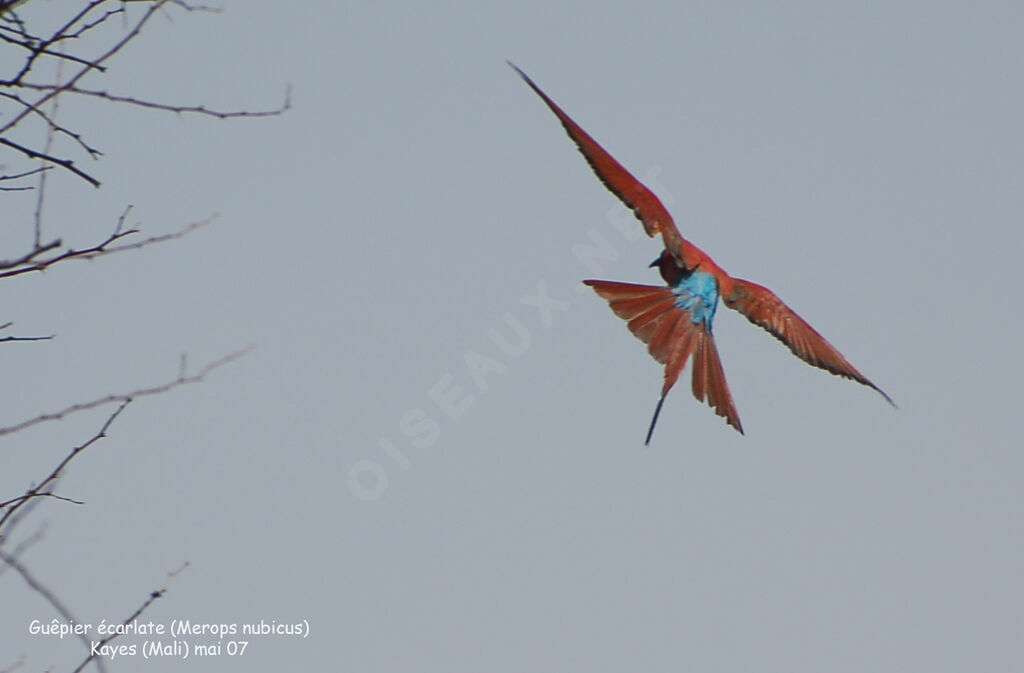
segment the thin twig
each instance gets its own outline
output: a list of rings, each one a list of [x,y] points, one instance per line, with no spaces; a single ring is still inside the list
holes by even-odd
[[[52,490],[44,490],[58,480],[64,468],[80,453],[101,439],[106,437],[106,432],[131,401],[126,400],[108,417],[97,433],[81,445],[74,447],[68,455],[37,485],[31,488],[23,495],[0,504],[0,508],[7,507],[7,511],[0,517],[0,532],[4,532],[4,524],[15,515],[20,508],[32,499],[45,496],[53,497],[77,504],[84,503],[53,494]]]
[[[53,167],[43,166],[27,170],[20,173],[8,175],[0,175],[0,181],[18,180],[44,171],[50,170]]]
[[[199,382],[216,369],[237,359],[251,351],[256,345],[250,345],[210,363],[191,376],[179,376],[174,380],[147,388],[142,388],[126,393],[112,394],[86,402],[74,404],[55,412],[45,413],[33,418],[10,426],[0,427],[0,436],[8,435],[45,422],[59,420],[75,413],[118,402],[129,402],[138,398],[163,393],[180,386]]]
[[[190,563],[186,560],[182,565],[175,570],[168,573],[167,578],[160,588],[151,592],[145,601],[130,615],[124,621],[120,623],[125,626],[137,619],[153,603],[160,598],[165,595],[175,577],[189,567]],[[90,654],[72,673],[79,673],[92,661],[102,661],[98,657],[90,652]],[[98,651],[106,645],[121,635],[121,633],[113,633],[97,643],[94,650]]]
[[[99,66],[116,54],[127,44],[137,36],[152,17],[168,0],[154,0],[153,4],[145,11],[143,15],[126,34],[103,53],[71,77],[60,90],[52,90],[35,103],[37,107],[46,102],[65,88],[74,87],[83,76],[95,67]],[[65,32],[82,16],[94,7],[102,4],[103,0],[93,0],[74,18],[62,28],[58,30],[58,34]],[[0,134],[4,133],[19,123],[29,112],[23,111],[0,127]],[[26,63],[21,72],[13,81],[20,83],[31,63]]]
[[[36,531],[21,541],[10,550],[8,551],[8,555],[15,558],[19,558],[23,553],[43,539],[49,523],[44,521]],[[20,511],[19,516],[13,519],[7,527],[12,530],[17,524],[19,520],[26,516],[26,512],[32,512],[33,506],[27,506]],[[0,564],[0,576],[7,570],[9,566]],[[0,545],[5,542],[4,538],[0,536]]]
[[[53,256],[42,259],[35,259],[43,253],[60,246],[60,241],[54,241],[38,250],[33,250],[17,260],[4,261],[0,260],[0,269],[9,269],[0,273],[0,279],[44,270],[58,263],[73,259],[91,259],[136,249],[180,238],[212,222],[219,215],[215,214],[207,218],[190,224],[176,231],[120,245],[111,245],[129,236],[139,233],[139,229],[122,230],[120,217],[118,227],[100,243],[81,249],[69,249]]]
[[[66,622],[78,622],[69,611],[51,590],[43,584],[17,559],[0,549],[0,561],[2,561],[19,573],[28,586],[46,600]],[[85,633],[79,634],[79,638],[87,649],[91,650],[91,644]],[[102,660],[97,660],[97,665],[100,670],[105,673],[105,668],[102,664]]]
[[[96,159],[104,155],[102,152],[85,141],[82,134],[72,131],[63,125],[57,124],[55,120],[43,110],[31,102],[14,93],[0,90],[0,96],[13,101],[22,107],[30,111],[42,119],[47,125],[50,130],[70,138],[76,142],[81,148],[89,154],[91,158]],[[49,152],[48,148],[43,152]]]
[[[43,159],[49,162],[64,168],[84,179],[95,187],[99,187],[101,183],[95,178],[75,166],[73,160],[67,159],[63,159],[40,152],[11,141],[6,138],[0,137],[0,144],[10,147],[20,152],[30,159]]]
[[[42,235],[42,215],[45,198],[47,171],[41,171],[39,177],[36,208],[34,215],[34,235],[33,244],[36,249],[40,246]],[[43,151],[45,155],[50,153],[55,134],[57,114],[58,114],[60,97],[55,95],[48,118],[50,122],[47,131],[46,140]],[[58,61],[56,77],[58,84],[62,78],[64,61]],[[40,168],[45,168],[47,165],[44,160]]]
[[[46,336],[35,336],[31,337],[13,336],[0,337],[0,342],[25,341],[39,341],[52,339],[56,335],[50,335]],[[14,322],[8,322],[0,325],[0,331],[13,326]]]
[[[81,505],[85,504],[84,501],[76,500],[72,498],[55,494],[51,492],[43,492],[41,493],[29,493],[0,503],[0,508],[15,504],[19,504],[32,498],[37,497],[48,497],[74,504]]]
[[[32,110],[40,108],[47,102],[68,87],[74,87],[81,78],[103,64],[137,36],[152,17],[167,2],[179,3],[172,0],[154,0],[144,13],[125,34],[103,53],[82,67],[58,88],[51,90],[31,104],[31,108],[27,108],[14,115],[0,127],[0,143],[17,151],[32,159],[43,159],[72,172],[96,187],[100,184],[97,179],[75,166],[73,160],[54,157],[17,143],[3,136],[11,129],[18,125]],[[92,0],[69,21],[56,31],[52,37],[40,44],[38,48],[47,48],[58,36],[67,34],[77,22],[87,16],[92,9],[102,4],[106,0]],[[18,86],[29,72],[41,52],[33,48],[20,71],[13,79],[6,82],[0,82],[0,85]]]
[[[40,336],[28,337],[14,336],[0,337],[0,343],[11,342],[41,341],[53,339],[55,335],[49,335],[45,336]]]
[[[100,149],[90,145],[79,132],[58,123],[44,111],[47,103],[63,93],[73,93],[106,101],[169,112],[205,115],[222,119],[271,117],[281,114],[290,108],[290,86],[286,91],[284,102],[274,110],[218,110],[202,105],[179,105],[143,99],[80,86],[82,78],[89,74],[106,72],[107,62],[134,40],[157,12],[169,17],[165,9],[174,6],[189,12],[199,11],[220,12],[219,8],[177,0],[90,0],[81,5],[63,24],[47,35],[33,35],[13,12],[5,12],[0,27],[0,42],[24,49],[27,53],[17,72],[9,79],[0,79],[0,97],[13,101],[20,109],[0,116],[0,144],[33,160],[38,159],[68,171],[96,187],[100,187],[100,180],[62,151],[46,149],[39,149],[24,141],[12,139],[10,132],[29,115],[39,115],[47,124],[51,135],[70,137],[82,150],[95,159],[101,155]],[[124,32],[98,56],[86,58],[67,53],[59,46],[67,46],[120,14],[125,20]],[[65,82],[59,76],[54,83],[30,83],[31,73],[41,71],[36,65],[42,62],[52,63],[52,59],[75,70]],[[127,2],[145,5],[145,10],[128,21]],[[15,94],[18,88],[39,93],[36,98]],[[25,187],[18,185],[11,187],[0,187],[3,191],[23,191]]]
[[[8,269],[17,267],[30,262],[35,258],[44,253],[61,246],[61,242],[59,238],[47,244],[37,247],[20,257],[10,260],[0,260],[0,269]]]
[[[255,118],[276,116],[280,115],[291,108],[291,90],[290,86],[286,88],[285,97],[281,105],[274,109],[255,111],[240,110],[232,111],[222,111],[210,108],[203,105],[177,105],[152,101],[114,94],[104,90],[98,90],[86,89],[71,85],[34,84],[23,82],[19,86],[40,91],[56,91],[77,94],[99,98],[107,101],[177,113],[193,113],[216,117],[221,119],[238,118]]]

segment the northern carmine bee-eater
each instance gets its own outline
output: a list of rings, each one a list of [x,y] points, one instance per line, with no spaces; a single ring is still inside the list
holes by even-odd
[[[841,353],[767,288],[729,275],[701,250],[681,236],[666,208],[650,190],[632,175],[577,124],[521,70],[510,62],[511,66],[555,114],[601,182],[636,214],[648,236],[661,235],[665,249],[650,266],[657,267],[667,286],[651,286],[599,280],[585,280],[628,325],[633,334],[647,344],[649,353],[665,366],[663,387],[644,443],[648,445],[665,398],[692,356],[692,392],[698,401],[705,401],[742,435],[743,431],[712,336],[712,324],[719,299],[783,342],[792,353],[809,364],[874,389],[895,407],[890,397],[855,368]]]

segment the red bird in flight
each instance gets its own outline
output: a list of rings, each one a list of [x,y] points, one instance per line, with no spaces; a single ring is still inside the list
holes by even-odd
[[[647,345],[649,353],[665,367],[663,387],[644,443],[648,445],[665,397],[676,382],[688,359],[692,357],[692,392],[698,401],[705,401],[742,435],[742,428],[712,335],[712,322],[719,299],[783,342],[797,357],[814,366],[875,389],[894,407],[892,399],[848,362],[841,353],[766,287],[728,275],[707,254],[682,237],[667,210],[655,195],[623,167],[514,64],[508,63],[556,115],[601,182],[635,213],[649,236],[661,235],[665,248],[651,266],[657,266],[667,286],[651,286],[599,280],[583,281],[608,302],[614,313],[627,322],[630,331]]]

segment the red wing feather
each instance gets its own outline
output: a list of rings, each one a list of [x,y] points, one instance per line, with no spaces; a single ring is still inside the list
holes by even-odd
[[[592,287],[600,296],[608,301],[611,308],[619,317],[627,321],[628,328],[642,341],[649,346],[648,351],[658,362],[665,363],[667,358],[667,352],[661,342],[668,330],[674,326],[681,310],[675,307],[675,297],[670,288],[662,286],[650,286],[608,281],[587,280],[583,282]],[[663,334],[657,343],[654,338],[660,330]]]
[[[689,312],[675,305],[675,296],[669,287],[640,285],[607,281],[587,280],[583,282],[593,288],[600,296],[608,301],[613,311],[627,322],[631,331],[648,346],[649,353],[659,362],[665,365],[662,400],[677,381],[689,358],[693,354],[692,391],[698,401],[705,402],[742,434],[742,428],[712,336],[702,324],[694,323]],[[649,440],[661,406],[660,400],[648,434]]]
[[[730,296],[723,298],[724,303],[729,307],[745,315],[749,321],[763,328],[788,346],[792,353],[809,364],[839,376],[854,380],[879,392],[891,405],[896,406],[888,395],[863,375],[833,346],[771,291],[764,287],[751,282],[733,278],[733,290]]]
[[[699,263],[699,253],[694,247],[682,238],[669,213],[654,193],[639,181],[577,124],[520,69],[509,61],[509,64],[545,103],[561,122],[567,133],[603,184],[629,208],[642,223],[646,233],[652,237],[661,232],[666,247],[686,268],[692,268]]]

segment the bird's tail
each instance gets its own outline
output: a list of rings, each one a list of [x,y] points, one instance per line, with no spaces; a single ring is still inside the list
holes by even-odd
[[[732,426],[742,434],[743,430],[729,390],[713,338],[702,322],[695,323],[687,310],[676,305],[676,296],[669,287],[641,285],[599,280],[585,280],[585,284],[593,288],[627,324],[633,334],[647,345],[650,355],[665,367],[662,391],[645,443],[649,443],[663,400],[675,383],[690,356],[694,358],[692,389],[694,396],[700,401],[705,401]]]

